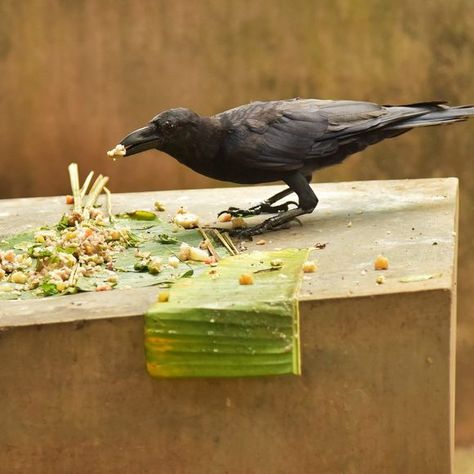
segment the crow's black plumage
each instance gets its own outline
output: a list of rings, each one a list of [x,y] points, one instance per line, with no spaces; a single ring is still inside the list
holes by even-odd
[[[277,214],[258,225],[244,230],[240,234],[249,236],[278,228],[300,215],[312,212],[319,201],[309,185],[313,171],[342,162],[345,158],[387,138],[395,137],[416,127],[451,123],[464,120],[474,113],[474,106],[449,107],[441,102],[430,102],[396,106],[383,106],[367,102],[306,99],[293,99],[267,102],[255,102],[232,109],[210,117],[202,117],[188,109],[180,108],[164,111],[152,119],[148,125],[129,134],[121,143],[125,147],[127,156],[153,148],[164,151],[197,172],[215,179],[243,184],[252,184],[279,181],[283,181],[288,185],[287,189],[246,211],[234,208],[227,210],[234,215],[269,213]],[[293,192],[297,193],[298,203],[291,202],[276,206],[272,204]],[[289,204],[296,204],[295,208],[289,209]]]

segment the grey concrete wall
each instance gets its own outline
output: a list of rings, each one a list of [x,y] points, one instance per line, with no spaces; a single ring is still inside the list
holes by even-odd
[[[143,322],[140,316],[13,328],[0,333],[0,427],[0,464],[2,472],[15,473],[193,473],[341,473],[446,474],[450,470],[451,438],[450,347],[452,293],[445,290],[437,290],[303,303],[301,308],[303,376],[218,380],[152,380],[145,371],[142,340]]]

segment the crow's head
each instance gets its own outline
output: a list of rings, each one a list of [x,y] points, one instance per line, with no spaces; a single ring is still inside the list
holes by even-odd
[[[183,108],[175,108],[163,112],[153,118],[146,126],[132,132],[123,139],[120,144],[124,146],[126,151],[126,157],[143,151],[151,149],[165,150],[178,141],[186,141],[187,137],[191,136],[193,129],[197,127],[200,121],[200,116],[189,109]]]

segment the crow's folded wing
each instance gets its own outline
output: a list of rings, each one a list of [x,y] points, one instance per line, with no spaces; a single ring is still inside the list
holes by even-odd
[[[425,114],[429,111],[429,107],[388,107],[366,102],[318,100],[312,99],[302,100],[296,99],[287,101],[256,102],[224,112],[216,117],[232,132],[229,138],[226,151],[230,159],[239,161],[244,166],[260,169],[270,169],[282,171],[298,170],[303,167],[306,160],[322,158],[336,153],[341,145],[361,140],[365,142],[365,135],[407,118]]]

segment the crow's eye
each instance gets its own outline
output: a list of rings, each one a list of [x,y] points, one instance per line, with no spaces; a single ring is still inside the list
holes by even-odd
[[[171,129],[175,127],[175,124],[170,121],[165,121],[164,126],[169,129]]]

